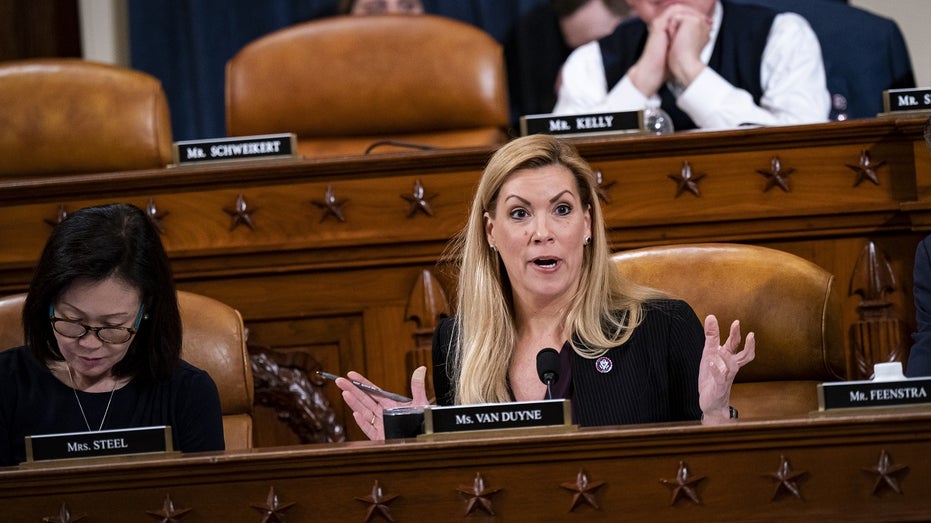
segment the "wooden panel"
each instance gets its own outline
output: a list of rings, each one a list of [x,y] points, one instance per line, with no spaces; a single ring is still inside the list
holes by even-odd
[[[98,522],[141,521],[162,511],[168,497],[176,510],[188,510],[184,522],[325,521],[461,521],[465,520],[542,521],[584,519],[588,521],[836,521],[910,521],[926,519],[931,510],[931,413],[894,409],[857,416],[847,415],[766,422],[745,422],[715,427],[695,423],[632,427],[613,427],[550,435],[515,434],[431,442],[413,441],[314,445],[176,457],[48,464],[29,468],[0,470],[0,500],[6,520],[35,522],[58,514],[64,505],[75,518]],[[675,481],[682,466],[688,471],[685,478],[697,501],[663,484]],[[573,501],[580,472],[588,482],[592,504]],[[477,477],[483,481],[489,514],[479,502],[470,504]],[[381,489],[381,506],[371,518],[369,500],[376,486]],[[790,482],[782,489],[774,478],[783,469]]]

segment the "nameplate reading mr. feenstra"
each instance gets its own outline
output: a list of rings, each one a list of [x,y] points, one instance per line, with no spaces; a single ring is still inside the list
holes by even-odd
[[[915,378],[890,381],[853,381],[818,384],[819,410],[823,411],[832,409],[895,406],[931,403],[929,396],[931,392],[931,378]]]
[[[172,452],[173,446],[170,426],[153,426],[147,427],[88,432],[67,433],[27,436],[25,440],[27,458],[27,462],[53,460],[111,456],[135,454]]]
[[[431,406],[424,409],[425,434],[486,430],[555,426],[567,426],[571,424],[571,404],[568,399],[538,401],[451,406],[440,407]]]
[[[175,164],[185,165],[235,160],[248,160],[270,158],[292,157],[296,156],[296,136],[292,133],[275,134],[221,138],[197,140],[179,141],[173,143],[173,156]]]
[[[544,114],[521,116],[520,121],[521,136],[532,134],[575,135],[587,135],[617,133],[633,133],[642,131],[642,111],[629,111],[625,112],[599,113],[570,115]]]

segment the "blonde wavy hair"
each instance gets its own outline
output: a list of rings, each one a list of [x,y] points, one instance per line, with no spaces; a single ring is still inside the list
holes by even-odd
[[[490,159],[479,182],[466,225],[450,245],[445,260],[458,265],[457,326],[450,341],[457,350],[449,348],[447,371],[455,389],[455,404],[493,403],[510,401],[507,379],[509,364],[516,343],[513,304],[509,279],[497,253],[489,247],[486,236],[484,213],[494,216],[500,188],[517,171],[558,164],[567,167],[575,178],[582,204],[590,209],[592,224],[592,242],[584,248],[581,277],[565,319],[565,328],[578,339],[569,340],[574,351],[585,358],[598,358],[611,348],[627,341],[643,316],[642,303],[649,298],[660,297],[660,292],[622,280],[611,261],[603,215],[597,195],[597,185],[594,171],[572,146],[550,135],[528,135],[505,144]]]

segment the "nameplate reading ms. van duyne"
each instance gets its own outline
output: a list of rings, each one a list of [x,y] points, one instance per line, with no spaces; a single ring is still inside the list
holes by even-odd
[[[153,426],[147,427],[89,432],[68,433],[27,436],[25,440],[27,458],[27,462],[137,454],[172,452],[173,446],[170,426]]]
[[[173,143],[173,159],[175,164],[182,165],[238,160],[250,160],[259,159],[296,157],[296,135],[292,133],[275,134],[221,138],[197,140],[179,141]]]
[[[588,135],[642,132],[643,111],[629,111],[625,112],[601,113],[570,115],[543,114],[522,116],[520,120],[520,126],[522,137],[531,134],[577,135]]]
[[[567,426],[571,424],[571,402],[564,399],[530,402],[519,402],[452,406],[430,406],[424,409],[425,434],[504,429],[555,426]]]
[[[818,385],[819,411],[843,408],[879,407],[924,404],[931,403],[929,396],[931,392],[931,378],[913,378],[891,381],[855,381],[824,383]]]

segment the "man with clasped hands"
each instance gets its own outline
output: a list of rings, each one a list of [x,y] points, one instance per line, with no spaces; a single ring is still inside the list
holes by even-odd
[[[778,13],[768,8],[722,0],[628,0],[628,4],[640,16],[623,22],[610,36],[580,47],[570,55],[563,67],[561,89],[553,112],[557,114],[577,114],[641,110],[651,101],[661,101],[661,108],[671,115],[677,131],[695,128],[724,129],[747,125],[781,125],[826,122],[831,108],[820,46],[817,37],[805,19],[794,13]]]

